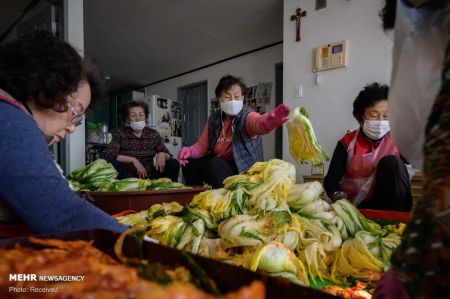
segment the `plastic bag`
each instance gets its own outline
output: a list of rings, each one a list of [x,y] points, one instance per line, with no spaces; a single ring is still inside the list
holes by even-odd
[[[408,7],[401,1],[397,1],[397,17],[395,26],[393,67],[389,95],[389,114],[391,129],[391,135],[403,156],[415,167],[422,170],[423,147],[425,139],[425,127],[432,105],[441,85],[441,73],[447,36],[449,28],[449,22],[445,18],[445,12],[441,10],[416,9]]]

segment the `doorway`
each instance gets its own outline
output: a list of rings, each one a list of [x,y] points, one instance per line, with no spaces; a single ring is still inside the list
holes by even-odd
[[[13,26],[10,29],[9,35],[3,36],[8,40],[12,40],[25,35],[29,34],[39,30],[51,32],[56,37],[62,40],[64,39],[64,3],[56,1],[47,1],[48,3],[41,1],[43,3],[29,1],[30,3],[23,11],[23,19]],[[53,144],[49,147],[49,151],[53,158],[61,167],[66,175],[68,175],[70,170],[69,151],[70,136],[67,135],[61,142]]]
[[[207,81],[198,82],[177,88],[177,97],[182,103],[182,112],[183,116],[182,121],[182,146],[189,146],[195,143],[199,138],[207,119],[207,111],[208,107],[207,96]]]
[[[275,106],[277,106],[282,103],[283,103],[283,63],[281,62],[276,64],[275,65]],[[275,157],[278,159],[282,159],[283,149],[283,126],[281,126],[275,130]]]

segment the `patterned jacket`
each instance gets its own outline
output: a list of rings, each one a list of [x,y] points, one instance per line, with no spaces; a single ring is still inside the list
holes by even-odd
[[[144,128],[141,137],[136,137],[130,127],[125,127],[124,129],[120,129],[112,132],[112,140],[107,150],[103,154],[106,159],[116,159],[118,155],[124,155],[137,158],[145,168],[148,174],[152,175],[155,171],[153,159],[156,154],[160,152],[164,152],[170,154],[158,132],[156,130],[149,128]],[[126,177],[131,177],[136,176],[136,171],[133,165],[130,162],[129,165],[125,165],[128,173]]]

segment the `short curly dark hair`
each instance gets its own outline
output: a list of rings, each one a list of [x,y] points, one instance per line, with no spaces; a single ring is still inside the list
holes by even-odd
[[[364,119],[364,115],[365,109],[372,106],[378,102],[382,100],[387,100],[389,88],[387,85],[381,84],[376,82],[371,84],[367,85],[361,90],[356,98],[353,103],[353,115],[358,122],[362,123]]]
[[[384,30],[388,30],[393,29],[395,25],[396,15],[396,10],[397,0],[385,0],[384,8],[380,11],[379,15],[382,21],[382,25]]]
[[[120,109],[121,113],[122,120],[125,122],[127,121],[129,114],[129,110],[134,107],[139,107],[143,108],[145,116],[146,121],[147,120],[149,112],[149,110],[147,104],[141,101],[131,101],[123,104],[122,105]]]
[[[238,85],[241,89],[242,93],[245,98],[246,92],[246,86],[242,80],[241,78],[235,77],[231,75],[227,75],[222,77],[219,81],[218,85],[216,86],[215,93],[216,97],[219,98],[222,92],[227,90],[234,85]]]
[[[0,88],[12,95],[15,99],[26,105],[27,102],[33,101],[37,106],[61,112],[67,111],[67,96],[77,91],[80,81],[85,80],[89,83],[91,90],[91,102],[103,97],[103,82],[104,82],[95,62],[91,60],[83,59],[71,45],[55,37],[51,33],[44,31],[37,31],[14,40],[0,47]]]

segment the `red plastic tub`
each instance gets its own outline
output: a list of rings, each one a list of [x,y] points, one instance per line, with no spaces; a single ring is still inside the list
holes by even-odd
[[[404,222],[408,222],[410,219],[410,212],[392,211],[381,210],[363,209],[358,210],[367,218],[373,220],[384,220],[389,221]]]
[[[161,190],[155,191],[134,191],[112,192],[85,192],[85,199],[89,201],[99,208],[112,215],[128,210],[140,211],[148,208],[155,204],[166,202],[166,203],[175,201],[182,205],[186,205],[192,200],[194,196],[208,189],[204,187],[192,187],[194,188],[182,189]]]

